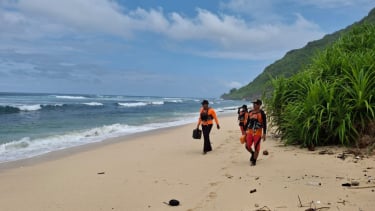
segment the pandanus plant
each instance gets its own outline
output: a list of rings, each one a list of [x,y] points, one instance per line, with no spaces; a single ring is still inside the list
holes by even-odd
[[[354,145],[366,130],[368,124],[375,121],[375,26],[370,24],[364,24],[355,27],[336,42],[315,56],[311,64],[303,71],[289,78],[277,78],[272,80],[274,90],[266,101],[268,114],[286,144],[300,144],[304,146],[328,145],[333,144]]]

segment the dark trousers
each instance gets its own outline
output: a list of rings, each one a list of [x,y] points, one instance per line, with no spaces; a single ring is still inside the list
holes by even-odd
[[[209,135],[213,125],[211,124],[207,125],[202,125],[202,129],[204,140],[203,152],[205,152],[212,151],[211,142],[210,144],[210,139]]]

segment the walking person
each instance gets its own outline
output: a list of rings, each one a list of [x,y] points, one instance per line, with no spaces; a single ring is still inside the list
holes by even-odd
[[[242,135],[246,135],[246,129],[248,117],[248,110],[247,105],[242,105],[242,107],[239,107],[238,110],[238,119],[240,128]]]
[[[209,135],[213,126],[213,121],[215,121],[218,130],[220,127],[218,119],[216,113],[214,109],[208,106],[209,104],[208,100],[203,100],[201,104],[202,104],[202,106],[200,110],[200,114],[197,125],[197,130],[201,124],[202,125],[202,129],[204,140],[203,150],[203,154],[205,154],[210,151],[212,151],[212,149]]]
[[[260,148],[260,144],[261,140],[266,141],[267,124],[265,112],[260,108],[262,104],[262,100],[256,99],[258,100],[253,101],[253,110],[249,111],[248,121],[247,125],[246,148],[251,154],[250,160],[251,166],[255,166],[259,154]],[[254,150],[252,147],[254,144]]]

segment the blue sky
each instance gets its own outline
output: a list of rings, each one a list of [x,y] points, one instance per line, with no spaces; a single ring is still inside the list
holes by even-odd
[[[64,0],[0,0],[0,92],[86,93],[91,94],[110,94],[187,97],[217,97],[233,88],[238,88],[247,84],[263,71],[266,66],[281,58],[287,51],[303,47],[306,43],[343,28],[364,17],[375,5],[375,0],[224,0],[220,1],[206,0]]]

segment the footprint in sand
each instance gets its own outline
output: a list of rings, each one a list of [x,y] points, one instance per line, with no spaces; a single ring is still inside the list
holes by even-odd
[[[220,183],[218,182],[212,182],[208,184],[211,186],[216,186]]]
[[[228,174],[223,175],[229,179],[233,178],[233,176],[227,173]]]
[[[214,192],[210,192],[208,196],[210,199],[213,199],[217,197],[217,194]]]
[[[234,164],[238,164],[238,161],[232,160],[231,163]]]

